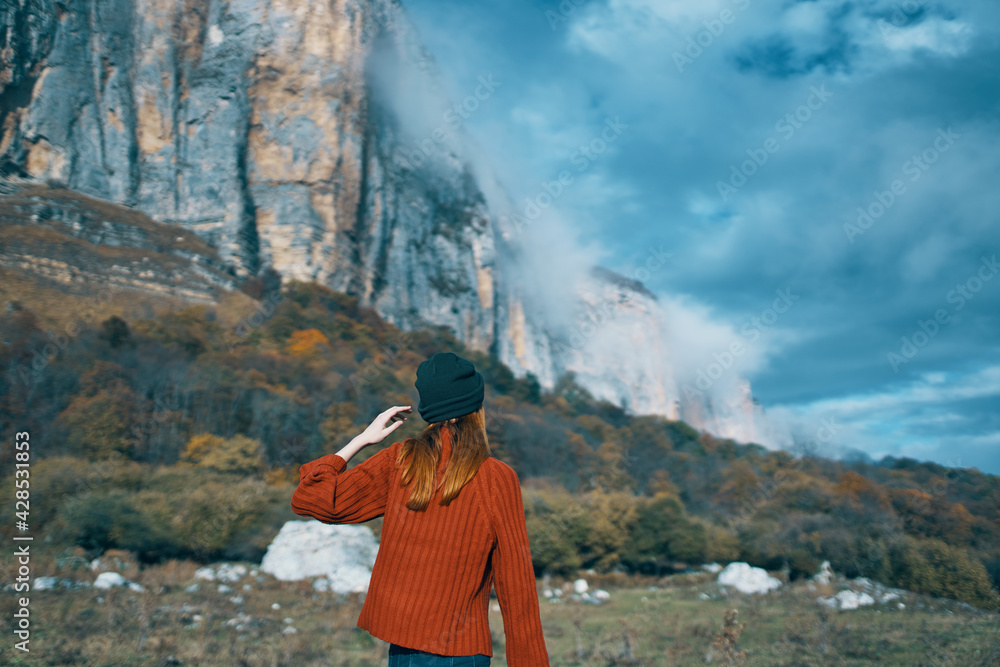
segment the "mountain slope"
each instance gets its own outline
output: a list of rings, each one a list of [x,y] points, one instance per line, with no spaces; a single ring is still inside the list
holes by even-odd
[[[683,393],[673,371],[673,350],[663,341],[664,311],[643,287],[605,270],[567,276],[567,297],[581,313],[600,301],[612,315],[582,344],[573,343],[573,330],[581,325],[558,318],[537,292],[551,288],[524,258],[519,241],[484,193],[505,195],[473,161],[459,124],[452,121],[435,67],[398,2],[387,0],[290,1],[86,0],[23,0],[0,9],[5,38],[0,74],[0,170],[35,179],[55,179],[84,194],[134,208],[155,219],[199,235],[242,280],[271,267],[285,277],[318,282],[354,296],[403,330],[444,324],[471,348],[493,354],[521,377],[531,373],[548,389],[565,373],[573,370],[592,393],[639,412],[680,418],[725,437],[766,442],[762,410],[753,403],[746,381],[704,396]],[[488,96],[496,84],[486,78],[475,96]]]

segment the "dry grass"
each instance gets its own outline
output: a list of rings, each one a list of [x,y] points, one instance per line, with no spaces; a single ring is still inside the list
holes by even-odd
[[[228,304],[226,310],[240,310],[244,316],[254,311],[257,303],[240,292],[231,293],[208,282],[192,270],[192,254],[203,258],[202,268],[224,284],[229,278],[222,271],[217,251],[194,233],[176,225],[160,223],[135,210],[74,192],[41,184],[23,184],[0,196],[0,306],[9,301],[18,301],[36,313],[44,326],[61,329],[79,317],[98,322],[114,314],[129,320],[138,317],[152,317],[192,305],[190,301],[160,290],[189,289]],[[112,284],[109,291],[106,276],[117,276],[116,267],[131,267],[134,285]],[[106,241],[95,245],[91,240],[108,234],[109,225],[126,239],[120,246]],[[63,216],[80,223],[80,228],[62,221]],[[24,269],[22,263],[28,261],[38,270]]]
[[[183,248],[201,254],[214,256],[216,251],[196,234],[176,225],[156,221],[138,210],[71,190],[42,183],[24,182],[12,186],[14,192],[0,197],[0,221],[6,224],[30,224],[34,222],[31,213],[40,207],[84,214],[95,219],[138,228],[142,230],[151,241],[167,246]]]
[[[584,574],[592,588],[603,587],[612,595],[603,605],[593,605],[570,599],[554,604],[540,597],[543,626],[553,665],[598,666],[705,665],[707,656],[714,653],[713,665],[729,664],[719,656],[745,654],[744,665],[851,665],[888,664],[987,665],[1000,654],[1000,625],[997,616],[949,601],[908,594],[904,611],[893,603],[850,611],[831,611],[815,603],[818,591],[799,581],[765,596],[718,595],[709,575],[666,576],[650,591],[651,579],[606,578]],[[314,592],[309,582],[280,582],[265,574],[228,584],[233,591],[218,593],[218,583],[193,579],[200,564],[176,559],[134,570],[126,554],[104,554],[107,563],[120,563],[146,591],[140,593],[126,588],[37,591],[31,594],[32,633],[31,656],[20,655],[9,641],[0,646],[0,664],[67,665],[297,665],[385,665],[389,644],[355,627],[364,599],[358,595],[339,596]],[[46,553],[43,549],[32,559],[33,572],[92,582],[95,575],[78,552]],[[502,614],[491,609],[490,619],[494,643],[494,665],[505,665]],[[0,596],[3,633],[11,638],[15,595]],[[15,566],[8,557],[0,569],[4,585],[14,582]],[[729,609],[738,610],[739,633],[734,620],[725,631],[724,614]],[[572,578],[549,580],[551,588],[571,588]],[[200,590],[188,593],[186,588],[197,581]],[[715,596],[707,601],[698,597],[703,591]],[[281,632],[289,625],[297,629],[293,635]],[[242,614],[242,628],[231,622]]]

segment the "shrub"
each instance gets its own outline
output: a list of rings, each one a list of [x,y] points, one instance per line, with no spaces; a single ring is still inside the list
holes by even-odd
[[[92,492],[72,495],[59,505],[57,516],[51,521],[52,539],[97,551],[115,548],[133,550],[144,562],[183,557],[210,558],[239,549],[235,542],[267,531],[259,530],[263,523],[274,524],[274,517],[268,515],[268,507],[276,505],[281,491],[269,492],[264,481],[220,474],[207,470],[176,469],[147,470],[146,488],[137,490],[106,485]]]
[[[582,505],[565,490],[557,489],[527,490],[523,491],[527,527],[533,562],[536,570],[561,575],[570,575],[582,566],[581,550],[590,528],[587,513]]]
[[[70,452],[90,460],[111,458],[117,454],[132,455],[132,439],[129,434],[133,421],[133,413],[128,407],[136,402],[131,391],[126,388],[115,387],[109,390],[102,389],[92,396],[78,395],[58,417],[59,425],[66,430],[66,443]]]
[[[704,522],[705,528],[705,544],[704,561],[709,562],[715,562],[724,563],[738,560],[740,556],[740,544],[737,535],[721,526]]]
[[[261,445],[259,441],[240,435],[227,439],[211,434],[199,434],[190,439],[181,457],[181,461],[227,473],[242,474],[253,474],[261,471],[263,463],[260,453]]]
[[[623,555],[628,548],[630,528],[635,522],[637,517],[637,498],[631,494],[624,492],[606,492],[595,490],[585,495],[584,502],[588,518],[588,530],[583,540],[583,567],[592,567],[600,571],[606,571],[620,563]]]
[[[124,489],[107,489],[100,492],[71,497],[60,508],[59,516],[54,523],[53,535],[60,541],[65,541],[92,551],[103,551],[110,548],[119,548],[134,551],[144,560],[175,554],[183,550],[169,534],[169,528],[164,521],[153,521],[150,507],[146,505],[142,498]]]
[[[669,560],[679,560],[690,563],[704,562],[708,542],[706,526],[701,523],[690,520],[685,516],[683,506],[678,498],[661,492],[650,499],[645,499],[637,506],[635,519],[631,526],[623,560],[628,567],[648,573],[651,568],[659,568]]]
[[[1000,597],[992,587],[989,575],[981,562],[968,556],[966,551],[935,539],[919,539],[904,535],[904,538],[893,545],[891,550],[890,583],[897,586],[942,597],[949,597],[986,609],[1000,609]]]

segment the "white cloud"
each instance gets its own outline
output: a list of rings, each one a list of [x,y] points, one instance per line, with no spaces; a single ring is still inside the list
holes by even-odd
[[[858,78],[908,64],[918,51],[951,59],[967,53],[976,32],[971,22],[947,19],[934,14],[908,25],[909,16],[899,13],[898,3],[888,0],[878,0],[849,8],[840,0],[817,0],[813,2],[786,3],[782,0],[712,0],[704,2],[637,0],[613,0],[603,7],[595,6],[589,11],[573,15],[567,33],[567,46],[576,51],[587,51],[627,67],[653,59],[668,63],[671,54],[704,31],[704,54],[696,57],[718,61],[725,58],[731,49],[739,44],[753,44],[778,34],[793,47],[797,58],[803,62],[831,48],[846,48],[836,42],[845,34],[851,46],[847,51],[853,77]],[[730,13],[726,23],[717,23],[723,10]]]
[[[958,443],[964,446],[988,445],[996,442],[998,434],[994,433],[960,436],[939,435],[937,429],[928,428],[942,424],[961,424],[967,419],[952,410],[950,404],[965,400],[996,396],[1000,402],[1000,365],[993,365],[965,375],[937,372],[924,374],[920,379],[901,387],[819,400],[804,404],[790,404],[768,407],[767,411],[772,420],[785,425],[788,432],[798,440],[815,439],[824,418],[837,426],[834,436],[821,443],[833,449],[849,447],[863,450],[877,458],[887,454],[927,458],[936,453],[935,460],[948,465],[960,465],[947,459],[950,445]],[[886,450],[886,443],[895,443],[895,450]],[[789,447],[792,442],[785,442],[782,446]]]
[[[685,295],[662,294],[658,296],[667,316],[666,334],[671,350],[679,351],[674,357],[675,371],[679,381],[692,383],[696,381],[699,371],[703,371],[716,360],[716,355],[725,355],[735,343],[739,343],[743,351],[734,357],[731,368],[734,372],[725,374],[726,382],[734,383],[767,367],[769,360],[775,356],[785,347],[798,339],[797,334],[791,330],[775,326],[754,329],[755,335],[748,336],[741,332],[743,323],[734,325],[715,314],[711,308]],[[764,305],[770,305],[770,299]]]
[[[991,448],[1000,446],[1000,431],[996,431],[991,433],[975,436],[965,439],[965,444],[975,447]]]
[[[818,2],[797,3],[788,8],[780,19],[782,27],[794,34],[801,36],[807,35],[812,36],[822,34],[827,25],[828,3]]]
[[[736,6],[748,6],[744,0],[733,2],[729,0],[707,0],[695,3],[684,0],[612,0],[604,7],[595,6],[592,10],[573,17],[572,23],[567,32],[567,46],[574,51],[588,51],[623,64],[634,63],[638,60],[656,60],[664,50],[672,51],[680,46],[689,36],[706,29],[705,21],[717,21],[722,10],[729,10],[735,16],[744,13]],[[733,22],[722,24],[722,34],[729,31]]]
[[[934,16],[916,25],[882,31],[886,46],[890,49],[901,52],[911,52],[919,50],[925,50],[935,54],[951,57],[960,56],[968,50],[973,31],[968,24],[957,21],[948,21]]]

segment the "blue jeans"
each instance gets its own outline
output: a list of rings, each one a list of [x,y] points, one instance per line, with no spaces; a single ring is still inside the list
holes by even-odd
[[[484,654],[480,654],[465,656],[448,656],[421,651],[390,643],[389,650],[388,667],[490,667],[491,657]]]

